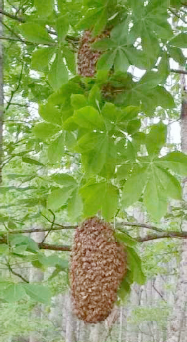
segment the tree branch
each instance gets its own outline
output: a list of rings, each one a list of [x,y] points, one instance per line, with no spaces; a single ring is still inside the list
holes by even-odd
[[[182,232],[172,231],[170,232],[164,232],[157,235],[156,234],[148,235],[142,238],[141,237],[136,239],[138,242],[145,242],[154,240],[158,239],[167,238],[180,238],[187,239],[187,232]]]
[[[117,223],[117,227],[120,227],[121,225],[126,226],[135,227],[139,227],[147,229],[154,230],[159,232],[163,232],[163,229],[159,228],[158,227],[147,224],[139,223],[138,222],[136,223],[132,222],[134,223],[130,222],[124,222],[120,223]]]
[[[42,249],[47,250],[62,251],[71,251],[71,246],[65,245],[59,245],[49,244],[41,242],[42,243],[38,243],[39,248]]]

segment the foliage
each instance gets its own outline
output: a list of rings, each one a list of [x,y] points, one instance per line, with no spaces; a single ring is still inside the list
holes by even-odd
[[[18,276],[6,277],[0,284],[0,295],[3,302],[28,301],[40,302],[48,305],[51,295],[59,292],[55,283],[60,275],[65,283],[67,278],[67,255],[58,256],[49,252],[42,252],[37,243],[30,237],[20,234],[20,230],[32,227],[44,226],[49,229],[54,227],[57,222],[62,225],[66,222],[75,225],[88,216],[98,215],[110,222],[120,219],[128,218],[129,209],[140,203],[152,223],[159,224],[161,219],[169,220],[168,204],[172,202],[172,216],[179,207],[180,216],[184,214],[182,201],[181,178],[187,175],[187,156],[176,147],[167,143],[167,122],[172,118],[179,119],[178,79],[171,74],[173,60],[185,68],[186,59],[182,50],[187,47],[186,29],[178,23],[172,28],[173,10],[177,9],[183,19],[182,5],[181,1],[153,0],[146,1],[100,0],[94,1],[84,0],[64,1],[58,0],[56,6],[53,0],[31,1],[5,1],[5,10],[16,18],[4,17],[4,35],[10,38],[4,41],[4,78],[5,90],[3,183],[0,190],[1,259],[5,269],[11,271],[11,263],[17,266],[23,261],[46,272],[48,280],[43,284],[29,284],[18,282]],[[76,55],[81,35],[84,30],[90,29],[95,37],[106,28],[110,29],[110,37],[100,40],[93,44],[92,48],[102,52],[94,78],[85,78],[76,74]],[[142,285],[145,281],[136,240],[139,235],[135,227],[134,232],[124,231],[120,227],[115,236],[127,246],[129,271],[119,291],[122,301],[134,281]],[[148,277],[163,271],[157,264],[157,259],[148,248],[143,255],[143,269]],[[63,230],[59,232],[51,232],[48,241],[54,244],[72,244],[72,233]],[[174,79],[176,88],[171,90],[168,86],[168,77]],[[157,243],[154,247],[155,255],[159,248]],[[19,230],[19,234],[12,234],[12,230]],[[14,6],[18,9],[15,16]],[[178,231],[180,221],[176,223]]]

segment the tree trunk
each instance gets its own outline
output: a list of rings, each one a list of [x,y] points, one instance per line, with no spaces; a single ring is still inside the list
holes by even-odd
[[[4,107],[3,109],[4,103],[4,96],[3,83],[4,85],[3,78],[3,44],[1,39],[0,44],[0,184],[2,181],[2,170],[3,152],[3,130],[3,119]],[[2,20],[3,22],[3,17],[4,16],[0,15],[0,36],[3,36],[3,27]],[[3,10],[3,0],[0,0],[0,10]]]
[[[42,282],[44,278],[44,274],[40,269],[32,268],[30,274],[30,282]],[[40,232],[38,233],[34,233],[32,236],[33,239],[37,242],[42,242],[45,236],[45,234],[44,232]],[[34,317],[40,318],[41,320],[42,311],[42,307],[41,305],[37,305],[34,310],[33,313]],[[40,339],[38,339],[37,334],[38,336],[37,332],[36,333],[32,333],[30,336],[29,342],[40,342]]]
[[[72,305],[71,296],[69,292],[66,297],[66,340],[64,341],[69,342],[76,342],[76,320],[72,310]]]
[[[187,244],[187,240],[184,239],[181,245],[181,260],[179,270],[179,276],[176,291],[176,295],[175,302],[173,306],[174,310],[171,318],[168,325],[168,333],[167,342],[186,342],[187,340],[186,312],[187,300]],[[184,97],[187,97],[187,92],[185,86],[185,79],[183,79],[183,89],[184,95],[182,103],[181,118],[181,145],[183,153],[187,153],[187,99]],[[187,179],[184,179],[183,186],[183,196],[184,200],[187,200]],[[186,220],[183,224],[183,231],[187,231],[187,223]]]

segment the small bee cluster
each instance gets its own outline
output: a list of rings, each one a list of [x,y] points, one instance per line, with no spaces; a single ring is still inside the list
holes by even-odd
[[[97,36],[93,37],[91,32],[90,30],[86,30],[83,35],[81,39],[79,48],[78,53],[77,61],[78,67],[78,74],[85,77],[92,77],[95,75],[96,71],[96,64],[102,53],[91,48],[91,45],[101,39],[109,37],[110,33],[110,32],[106,30],[101,34]]]

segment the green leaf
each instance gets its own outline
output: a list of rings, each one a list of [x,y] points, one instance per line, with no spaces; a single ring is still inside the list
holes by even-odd
[[[182,66],[185,65],[186,61],[186,58],[183,53],[181,49],[176,47],[168,46],[167,48],[171,58],[172,58],[178,63]]]
[[[5,244],[1,244],[0,247],[0,254],[3,255],[1,254],[5,255],[9,253],[9,246]]]
[[[116,72],[123,71],[121,72],[126,72],[130,64],[125,53],[122,49],[118,49],[115,57],[114,66]]]
[[[100,88],[95,84],[92,88],[89,93],[88,100],[89,105],[95,107],[96,109],[100,108],[100,105],[102,101],[102,98]]]
[[[34,0],[34,6],[35,6],[37,10],[37,14],[44,17],[48,17],[52,13],[54,4],[54,0]]]
[[[164,145],[166,141],[167,131],[167,126],[161,122],[157,124],[152,126],[152,127],[149,134],[147,135],[146,140],[146,144],[147,150],[149,154],[159,154],[159,153],[161,149]]]
[[[76,187],[77,185],[77,183],[75,179],[71,176],[65,173],[61,173],[53,175],[51,177],[52,180],[61,185],[65,187]]]
[[[66,60],[66,63],[69,70],[72,74],[76,74],[76,64],[75,53],[70,50],[70,49],[65,46],[63,46],[63,54]]]
[[[181,200],[182,198],[182,191],[181,186],[178,180],[166,170],[159,167],[156,167],[155,170],[156,175],[160,182],[163,189],[164,194],[165,198],[170,197],[177,200]]]
[[[164,168],[168,168],[174,172],[182,176],[186,176],[187,174],[187,155],[183,153],[178,151],[179,152],[173,152],[169,153],[165,156],[159,159],[157,163],[159,167],[160,166]]]
[[[98,41],[97,41],[91,45],[92,49],[101,51],[105,51],[109,49],[112,49],[117,47],[117,45],[115,41],[109,38],[106,38],[102,39]]]
[[[69,188],[65,187],[66,188],[60,188],[53,191],[51,193],[48,197],[47,205],[49,209],[54,210],[54,211],[57,210],[67,203],[67,202],[71,196],[73,191],[74,191],[74,187]]]
[[[107,220],[109,220],[114,217],[117,210],[118,204],[118,195],[119,195],[117,187],[114,186],[110,184],[107,184],[105,190],[105,194],[104,201],[102,204],[102,212],[101,210],[103,217]]]
[[[42,118],[48,122],[52,123],[53,124],[62,125],[62,112],[57,108],[56,108],[54,104],[50,102],[48,102],[48,103],[44,105],[40,105],[39,108],[39,113]]]
[[[102,117],[99,113],[95,108],[90,106],[87,106],[83,108],[76,111],[74,115],[74,121],[81,127],[89,129],[98,129],[102,130],[106,128],[105,127],[104,122]]]
[[[54,55],[55,51],[53,47],[47,47],[43,48],[39,48],[35,51],[32,53],[31,66],[32,69],[42,72],[44,72],[48,70],[48,66],[50,61],[51,60],[53,55]]]
[[[158,65],[158,72],[161,76],[162,80],[162,82],[164,85],[166,81],[168,76],[169,76],[170,71],[170,67],[169,60],[167,53],[164,53]]]
[[[144,285],[146,281],[146,278],[142,270],[141,261],[140,257],[138,255],[134,249],[129,247],[127,247],[127,259],[130,269],[131,270],[133,274],[133,278],[134,282],[135,282],[140,285]]]
[[[54,90],[58,90],[62,85],[68,82],[69,74],[68,76],[68,71],[64,63],[63,58],[63,57],[60,51],[59,51],[54,61],[51,66],[51,68],[48,75],[48,79],[50,84]]]
[[[107,52],[103,54],[102,54],[97,63],[97,69],[100,70],[104,70],[109,71],[112,67],[113,66],[116,55],[116,51],[112,52]]]
[[[120,45],[118,46],[124,45],[127,41],[128,32],[129,24],[129,19],[127,18],[126,20],[119,24],[114,27],[111,32],[111,38],[116,42]]]
[[[63,41],[65,38],[68,32],[69,28],[69,21],[66,15],[59,17],[56,22],[56,26],[57,30],[58,38],[59,41]]]
[[[99,12],[99,14],[96,21],[94,26],[93,33],[95,35],[97,35],[102,32],[105,27],[107,23],[107,8],[106,5],[100,14]]]
[[[20,32],[23,36],[26,39],[31,42],[39,44],[47,44],[53,42],[52,38],[50,37],[45,28],[40,25],[35,23],[36,22],[30,22],[22,24],[19,27]]]
[[[95,143],[96,145],[94,150],[88,154],[83,154],[82,157],[82,162],[87,173],[90,174],[99,174],[99,173],[102,169],[106,161],[107,155],[109,151],[109,137],[104,134],[100,134],[100,136],[97,136],[98,141],[97,139],[96,141],[92,140],[88,142],[88,147],[92,148],[91,147],[91,143]],[[82,148],[83,150],[83,141],[84,135],[81,140]],[[88,139],[88,135],[86,135],[87,137]],[[81,145],[79,145],[80,149]],[[93,134],[91,135],[94,135],[94,131]]]
[[[144,194],[144,202],[148,212],[155,221],[158,221],[166,214],[167,210],[167,200],[164,195],[162,190],[164,189],[160,188],[160,184],[154,175],[153,179],[150,178],[147,184]]]
[[[142,44],[143,50],[146,55],[147,61],[150,68],[154,65],[156,60],[157,60],[160,48],[158,40],[148,26],[144,25],[142,28],[141,36],[142,40]]]
[[[120,228],[119,228],[116,233],[115,231],[115,236],[117,240],[117,241],[122,242],[125,246],[129,246],[132,247],[136,245],[137,245],[137,241],[135,240],[122,229]]]
[[[77,220],[81,215],[83,211],[83,203],[80,195],[77,190],[75,190],[72,195],[71,201],[69,201],[68,206],[68,214],[70,222],[76,222]]]
[[[33,133],[34,133],[36,137],[42,140],[46,140],[48,138],[52,136],[60,130],[62,129],[60,128],[62,127],[53,125],[50,123],[43,122],[35,125],[33,129]]]
[[[139,169],[134,171],[129,179],[127,180],[123,189],[122,201],[122,205],[125,207],[128,207],[134,203],[138,201],[142,193],[147,181],[147,175],[146,168],[142,168],[144,169]]]
[[[128,134],[133,134],[135,133],[140,129],[141,125],[141,120],[139,119],[135,119],[137,120],[133,120],[129,121],[129,122],[127,126],[127,130]]]
[[[170,40],[169,44],[176,47],[181,48],[187,48],[187,33],[183,33],[185,32],[181,33],[176,36],[172,39]]]
[[[58,137],[49,145],[48,150],[48,156],[50,163],[55,164],[56,162],[60,162],[62,157],[64,153],[64,133],[63,133]]]
[[[160,73],[152,71],[149,71],[145,73],[138,83],[138,85],[141,85],[141,89],[145,90],[149,89],[154,88],[160,83],[161,83],[162,79],[162,75],[160,75]]]
[[[40,166],[44,166],[45,165],[40,162],[34,159],[27,157],[22,157],[22,161],[25,163],[36,165]]]
[[[77,110],[81,108],[86,106],[87,104],[87,100],[85,96],[81,94],[72,94],[71,97],[71,104],[75,110]]]
[[[100,210],[103,217],[107,220],[108,220],[114,216],[117,209],[118,195],[118,189],[114,186],[105,182],[100,182],[102,183],[89,183],[84,186],[80,191],[82,198],[83,196],[84,208],[84,215],[87,217],[95,215]]]
[[[3,297],[7,302],[12,303],[16,302],[20,300],[25,297],[25,293],[26,295],[24,288],[21,284],[10,284],[3,292]]]
[[[30,298],[37,302],[42,303],[47,305],[50,304],[51,297],[52,295],[48,287],[42,285],[36,284],[23,284],[25,291]]]

